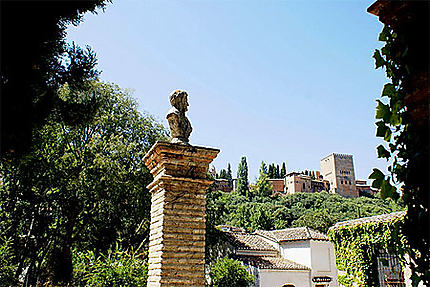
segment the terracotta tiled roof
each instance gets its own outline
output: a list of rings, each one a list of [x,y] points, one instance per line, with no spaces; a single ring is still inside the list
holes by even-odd
[[[237,256],[237,260],[238,259],[249,264],[257,267],[261,269],[265,269],[286,270],[310,270],[310,268],[295,262],[285,259],[281,257],[267,256]]]
[[[273,246],[268,243],[258,236],[254,234],[247,233],[243,232],[225,232],[226,236],[228,237],[230,242],[238,249],[241,250],[248,250],[269,251],[277,251]]]
[[[344,226],[348,226],[359,225],[367,223],[380,222],[387,222],[392,220],[392,219],[404,217],[406,215],[406,211],[398,211],[400,212],[396,212],[387,214],[378,215],[369,217],[360,218],[336,223],[335,225],[330,228],[331,229],[335,229]]]
[[[261,230],[257,230],[255,233],[260,235],[278,242],[288,241],[305,240],[328,240],[328,237],[324,234],[312,229],[305,227],[299,227],[295,228],[290,228],[278,230],[267,231]]]

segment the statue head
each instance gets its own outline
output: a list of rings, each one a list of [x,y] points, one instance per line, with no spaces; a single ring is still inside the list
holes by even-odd
[[[169,98],[170,100],[171,105],[180,111],[185,113],[188,109],[188,95],[186,91],[180,90],[176,90],[171,93]]]

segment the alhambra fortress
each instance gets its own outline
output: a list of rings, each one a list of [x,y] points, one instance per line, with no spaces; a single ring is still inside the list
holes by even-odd
[[[289,195],[302,192],[311,193],[325,191],[338,194],[344,197],[355,198],[364,195],[375,195],[377,191],[369,186],[365,180],[359,180],[355,178],[353,156],[348,154],[341,154],[333,153],[320,160],[320,171],[315,171],[315,176],[297,172],[289,172],[282,178],[270,178],[269,180],[273,187],[273,195]],[[237,179],[233,179],[233,184],[231,184],[225,179],[216,179],[215,184],[216,189],[226,192],[230,192],[236,190],[237,186]],[[214,168],[210,172],[215,173]]]

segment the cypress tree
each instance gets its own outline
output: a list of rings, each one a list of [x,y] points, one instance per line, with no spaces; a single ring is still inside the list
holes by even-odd
[[[262,161],[261,164],[259,171],[261,177],[261,174],[265,174],[268,175],[267,165],[263,162],[265,161]]]
[[[280,171],[279,164],[277,164],[276,169],[276,178],[280,178]]]
[[[270,179],[273,178],[273,168],[272,164],[269,164],[268,172],[268,176]]]
[[[229,186],[232,187],[232,172],[230,163],[228,163],[227,172],[227,179],[229,183]]]
[[[280,176],[281,174],[281,178],[284,178],[286,175],[286,166],[284,161],[282,164],[281,172]]]
[[[237,189],[240,195],[247,195],[249,187],[248,178],[248,168],[246,158],[247,157],[243,156],[238,166],[237,177]]]

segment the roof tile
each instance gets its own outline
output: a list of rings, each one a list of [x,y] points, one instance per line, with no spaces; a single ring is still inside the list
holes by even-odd
[[[277,251],[273,246],[268,243],[258,236],[254,234],[247,233],[243,232],[225,232],[226,234],[229,238],[231,243],[237,248],[243,250],[249,250],[270,251]]]
[[[289,228],[285,229],[268,231],[262,230],[257,230],[255,233],[275,241],[280,242],[288,241],[305,240],[328,240],[328,237],[324,234],[312,229],[305,227],[299,227],[295,228]]]
[[[281,257],[269,256],[237,256],[238,259],[249,264],[257,267],[261,269],[265,269],[286,270],[310,270],[310,268],[308,267]]]

